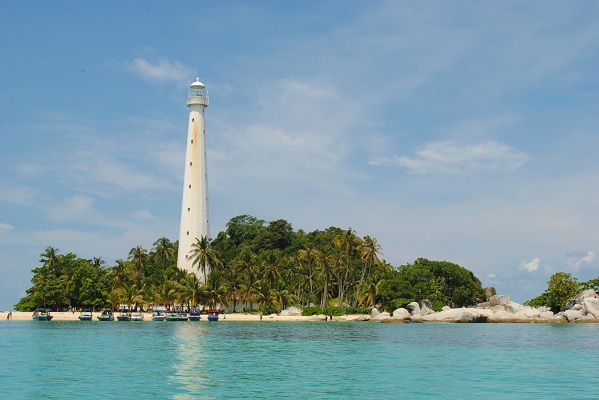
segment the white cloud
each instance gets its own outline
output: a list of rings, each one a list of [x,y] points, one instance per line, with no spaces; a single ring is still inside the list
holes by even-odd
[[[525,153],[521,152],[507,145],[494,141],[488,141],[470,145],[461,145],[448,141],[430,143],[416,152],[416,157],[401,156],[376,158],[371,161],[371,165],[394,165],[407,168],[414,174],[454,174],[459,175],[483,172],[497,172],[512,171],[517,169],[530,157]]]
[[[54,220],[63,222],[67,221],[77,220],[87,216],[89,217],[97,212],[93,210],[94,201],[91,197],[84,195],[74,195],[66,199],[63,203],[62,203],[49,208],[48,211],[49,216]]]
[[[14,229],[14,226],[13,226],[9,224],[4,223],[0,223],[0,234],[3,233],[10,231]]]
[[[567,264],[570,268],[570,269],[574,271],[578,271],[582,267],[588,266],[594,262],[595,256],[594,252],[590,251],[579,251],[581,252],[572,253],[568,255]]]
[[[537,271],[540,265],[541,261],[542,260],[538,257],[534,257],[531,261],[523,261],[520,266],[522,268],[528,271],[529,272]]]
[[[138,74],[145,79],[149,81],[184,81],[193,76],[195,71],[191,68],[178,61],[172,62],[166,59],[161,59],[154,63],[142,58],[137,58],[132,61],[126,63],[127,67],[132,71]]]

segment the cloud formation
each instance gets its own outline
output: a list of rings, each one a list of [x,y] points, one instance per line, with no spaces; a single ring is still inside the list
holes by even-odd
[[[10,231],[14,229],[14,226],[13,226],[9,224],[4,223],[0,223],[0,234],[3,233]]]
[[[432,174],[444,174],[461,175],[484,172],[488,173],[512,171],[522,166],[529,159],[528,155],[509,146],[495,141],[489,141],[468,145],[460,145],[450,141],[431,142],[423,148],[417,151],[415,157],[401,156],[376,158],[371,161],[371,165],[392,165],[407,168],[411,173],[423,175]]]
[[[595,258],[595,253],[592,251],[582,251],[578,252],[572,253],[568,255],[567,264],[572,271],[578,271],[580,268],[588,266],[592,264]]]
[[[541,260],[539,257],[535,257],[530,261],[523,261],[520,266],[522,268],[528,271],[528,272],[532,272],[537,271],[540,265]]]
[[[149,81],[170,81],[179,82],[188,80],[192,75],[193,77],[195,71],[191,68],[178,61],[172,62],[166,59],[161,59],[154,63],[142,58],[137,58],[132,61],[126,63],[127,67],[133,72],[138,74],[143,78]]]

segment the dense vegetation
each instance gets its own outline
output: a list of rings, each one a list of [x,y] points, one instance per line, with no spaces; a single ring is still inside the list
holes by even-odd
[[[599,277],[585,282],[578,282],[577,278],[572,276],[572,274],[563,272],[558,272],[551,276],[547,283],[548,287],[542,294],[537,297],[527,301],[523,304],[533,307],[547,307],[556,312],[562,308],[575,296],[583,290],[592,289],[599,293]]]
[[[419,259],[413,263],[395,268],[382,259],[382,250],[376,239],[369,236],[360,237],[352,230],[333,227],[308,233],[301,230],[295,232],[290,223],[281,219],[269,223],[248,215],[242,215],[231,219],[213,241],[204,237],[197,240],[190,254],[206,283],[201,283],[194,274],[179,270],[176,266],[178,243],[165,238],[158,239],[149,251],[140,246],[132,248],[126,260],[119,259],[110,267],[101,258],[83,259],[72,253],[60,254],[58,249],[49,247],[41,254],[40,267],[33,269],[32,286],[14,308],[26,312],[43,306],[56,309],[110,306],[116,308],[123,303],[147,308],[153,304],[190,306],[203,305],[237,309],[244,306],[248,311],[275,312],[293,305],[305,306],[305,311],[310,313],[325,312],[332,314],[363,311],[375,306],[391,311],[414,301],[429,299],[435,308],[471,305],[485,299],[485,293],[476,277],[468,270],[450,262]]]

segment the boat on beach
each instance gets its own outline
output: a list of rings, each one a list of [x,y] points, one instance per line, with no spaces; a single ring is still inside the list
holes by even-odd
[[[212,321],[214,322],[219,320],[219,313],[220,311],[216,309],[212,309],[207,311],[207,317],[208,321]]]
[[[33,314],[32,317],[33,320],[42,321],[51,321],[53,317],[50,313],[50,310],[45,308],[39,308],[41,309],[36,309]]]
[[[178,320],[181,321],[187,321],[189,320],[189,316],[187,312],[179,312],[178,315]]]
[[[166,317],[165,313],[161,310],[155,310],[154,312],[153,310],[152,321],[164,321]]]
[[[80,311],[80,314],[78,318],[81,321],[91,321],[92,319],[92,315],[93,313],[91,309],[85,309]]]
[[[192,309],[189,314],[189,320],[192,321],[200,321],[201,317],[200,314],[200,310],[196,309]]]
[[[114,320],[114,316],[113,313],[111,309],[104,309],[101,314],[97,317],[99,321],[112,321]]]
[[[133,321],[143,321],[144,319],[143,313],[140,310],[139,312],[135,312],[130,315],[130,320]]]
[[[128,313],[130,312],[122,311],[120,315],[117,316],[117,320],[120,321],[131,321],[131,315]]]
[[[179,317],[178,313],[174,312],[167,312],[165,318],[166,321],[179,321]]]

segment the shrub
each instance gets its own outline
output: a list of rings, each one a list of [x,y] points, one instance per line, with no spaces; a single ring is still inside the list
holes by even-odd
[[[322,311],[320,307],[306,306],[308,307],[303,307],[302,312],[302,316],[310,316],[322,314]]]

